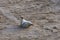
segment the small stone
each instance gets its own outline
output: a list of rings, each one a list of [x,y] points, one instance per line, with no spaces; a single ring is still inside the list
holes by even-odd
[[[56,33],[59,31],[55,29],[54,30],[53,28],[53,32]]]
[[[55,27],[54,25],[53,29],[57,29],[56,25]]]
[[[45,28],[45,30],[49,30],[51,29]]]
[[[53,32],[53,30],[50,31]]]

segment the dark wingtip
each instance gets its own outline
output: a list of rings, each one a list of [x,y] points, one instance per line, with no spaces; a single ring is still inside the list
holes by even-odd
[[[31,25],[33,25],[32,23]]]

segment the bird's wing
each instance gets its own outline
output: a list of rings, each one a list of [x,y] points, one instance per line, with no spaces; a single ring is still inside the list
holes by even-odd
[[[28,21],[28,23],[33,24],[31,21]]]
[[[22,21],[22,24],[26,22],[27,22],[24,18]]]
[[[28,23],[33,24],[33,23],[24,19],[23,18],[22,25],[24,23]]]

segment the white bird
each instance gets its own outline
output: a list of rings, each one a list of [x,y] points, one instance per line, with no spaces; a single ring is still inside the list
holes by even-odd
[[[27,28],[31,26],[32,24],[33,26],[33,23],[24,19],[23,18],[21,15],[21,25],[20,26],[24,28]]]

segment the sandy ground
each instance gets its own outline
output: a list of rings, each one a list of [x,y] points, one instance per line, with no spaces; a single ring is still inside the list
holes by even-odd
[[[60,13],[59,9],[60,11],[60,5],[59,7],[60,3],[59,4],[60,1],[58,0],[0,0],[0,40],[60,40]],[[20,15],[21,15],[27,20],[31,21],[34,25],[28,28],[24,29],[19,27],[20,23]]]

